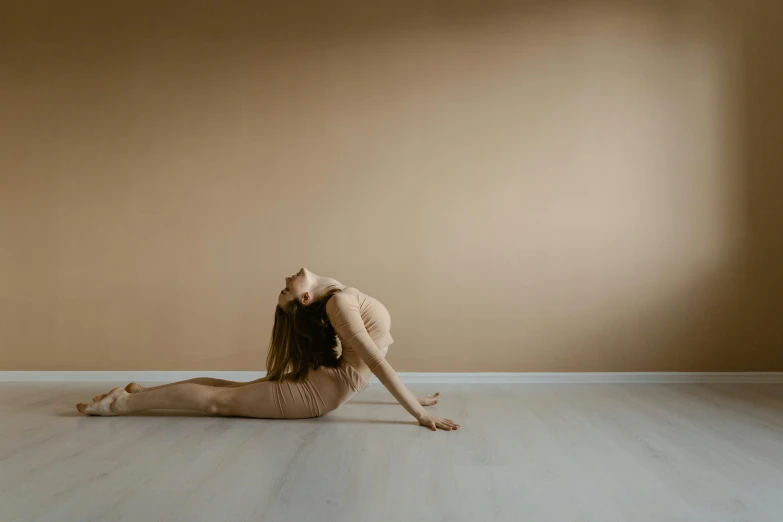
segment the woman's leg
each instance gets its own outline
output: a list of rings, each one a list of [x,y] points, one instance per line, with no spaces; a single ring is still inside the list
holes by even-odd
[[[267,381],[267,377],[248,382],[238,382],[206,377],[200,377],[187,380],[171,383],[150,387],[144,387],[134,382],[128,384],[125,388],[126,391],[130,393],[138,393],[144,391],[151,391],[178,384],[198,384],[215,387],[237,387]]]
[[[120,388],[115,388],[104,397],[90,404],[80,403],[76,408],[84,414],[109,416],[130,414],[148,410],[163,409],[198,411],[213,415],[264,418],[309,418],[325,413],[329,409],[314,409],[314,401],[305,389],[309,387],[306,382],[296,383],[266,381],[237,387],[215,387],[190,383],[174,384],[159,389],[131,394]]]
[[[92,404],[83,403],[77,404],[77,409],[82,413],[105,416],[120,415],[151,409],[171,409],[197,411],[209,413],[211,408],[214,404],[214,390],[220,389],[209,386],[186,383],[165,387],[159,390],[142,392],[131,394],[121,388],[115,388],[108,393],[94,398]]]

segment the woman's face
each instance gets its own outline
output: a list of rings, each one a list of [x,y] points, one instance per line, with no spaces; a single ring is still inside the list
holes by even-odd
[[[298,299],[301,303],[307,305],[312,296],[311,287],[313,274],[303,267],[295,274],[285,278],[286,285],[278,296],[278,305],[284,309],[289,305],[292,299]]]

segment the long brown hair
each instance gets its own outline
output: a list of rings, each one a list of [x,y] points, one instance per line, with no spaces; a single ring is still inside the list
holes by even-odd
[[[317,369],[323,366],[333,368],[338,366],[340,362],[335,349],[337,345],[337,337],[326,313],[326,305],[331,297],[341,290],[336,288],[330,288],[322,297],[305,306],[296,297],[283,309],[277,305],[275,312],[275,318],[266,362],[267,374],[271,380],[289,379],[298,382],[305,377],[310,369]]]

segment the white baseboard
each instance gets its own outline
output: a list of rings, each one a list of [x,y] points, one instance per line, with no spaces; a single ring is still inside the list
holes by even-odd
[[[400,376],[404,382],[438,384],[576,384],[663,383],[783,383],[783,372],[572,372],[466,373],[400,372]],[[209,377],[242,382],[252,381],[264,376],[265,372],[243,371],[40,371],[0,371],[0,382],[110,382],[120,384],[134,381],[142,383],[149,382],[172,382],[199,377]]]
[[[653,383],[783,383],[783,372],[522,372],[518,373],[399,373],[404,382],[418,383],[515,384],[570,384]]]

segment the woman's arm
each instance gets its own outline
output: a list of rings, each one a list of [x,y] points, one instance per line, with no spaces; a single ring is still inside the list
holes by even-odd
[[[334,328],[357,352],[373,373],[395,398],[420,424],[433,430],[438,428],[446,430],[457,429],[458,425],[449,419],[444,419],[430,415],[424,410],[417,397],[412,394],[400,379],[398,375],[375,344],[365,327],[358,307],[358,303],[353,296],[338,294],[330,300],[328,312]]]

